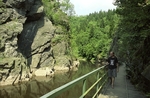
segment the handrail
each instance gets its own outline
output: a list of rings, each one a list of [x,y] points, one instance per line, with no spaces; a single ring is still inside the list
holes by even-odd
[[[44,95],[39,98],[50,98],[48,97],[53,98],[54,98],[60,94],[73,86],[75,86],[75,84],[77,84],[78,82],[85,81],[83,82],[83,86],[82,90],[83,88],[82,92],[83,90],[82,94],[83,92],[82,96],[83,95],[85,92],[85,88],[86,78],[94,73],[99,71],[101,69],[105,67],[106,66],[103,66],[90,72],[72,81],[66,84],[59,87]],[[81,95],[81,97],[79,98],[83,98]]]
[[[99,82],[103,79],[102,78],[107,74],[105,74],[95,82],[86,92],[82,94],[79,98],[83,98],[88,92],[94,88],[94,85],[95,87],[98,83]]]

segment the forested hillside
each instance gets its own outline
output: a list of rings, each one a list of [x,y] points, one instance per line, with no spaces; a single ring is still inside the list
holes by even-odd
[[[150,42],[150,0],[115,0],[114,4],[118,7],[114,10],[102,11],[91,13],[85,16],[74,16],[74,7],[70,1],[70,0],[9,0],[0,0],[0,39],[0,82],[4,83],[3,81],[12,83],[16,83],[30,73],[32,68],[48,67],[52,68],[59,65],[65,67],[71,66],[71,62],[73,61],[72,57],[77,58],[82,57],[89,61],[91,60],[94,61],[106,58],[108,55],[109,51],[113,50],[119,59],[120,62],[124,62],[127,66],[127,75],[133,84],[149,96],[150,96]]]
[[[107,12],[100,11],[98,12],[92,13],[86,16],[77,16],[71,17],[70,25],[71,29],[71,42],[72,54],[76,55],[77,56],[83,56],[81,57],[88,59],[86,60],[90,60],[94,59],[95,60],[101,58],[107,57],[107,55],[109,51],[111,44],[113,38],[116,32],[118,23],[119,22],[119,18],[117,14],[116,15],[115,10],[110,10]]]
[[[80,56],[87,59],[88,60],[100,58],[107,57],[108,52],[111,50],[115,51],[116,54],[121,62],[125,62],[127,66],[127,75],[128,77],[134,85],[145,93],[149,98],[150,94],[150,83],[149,85],[150,79],[150,71],[149,73],[150,67],[150,34],[150,0],[115,0],[114,5],[118,6],[117,7],[116,10],[110,10],[107,12],[101,12],[103,11],[92,13],[86,16],[76,16],[72,17],[70,22],[71,30],[70,37],[72,49],[71,53],[76,56]]]

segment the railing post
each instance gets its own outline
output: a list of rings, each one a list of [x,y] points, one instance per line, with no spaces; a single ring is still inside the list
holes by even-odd
[[[100,72],[98,70],[97,75],[97,81],[100,77]],[[97,84],[96,93],[98,91],[99,87],[99,83]],[[98,95],[97,96],[98,98]]]
[[[83,81],[82,94],[84,94],[86,90],[86,81],[88,80],[84,79]]]
[[[100,82],[104,75],[100,77],[100,69],[104,68],[106,66],[103,66],[86,74],[68,83],[57,88],[42,96],[39,98],[53,98],[61,94],[63,94],[61,93],[76,85],[80,82],[83,82],[82,93],[82,95],[78,98],[84,98],[96,85],[97,87],[97,91],[92,98],[95,98],[98,94],[102,87],[101,85],[100,87],[100,84],[97,84]],[[97,80],[91,87],[86,90],[87,78],[88,77],[93,74],[96,73],[97,74],[96,79],[97,77]],[[102,86],[103,84],[104,84],[103,82]]]

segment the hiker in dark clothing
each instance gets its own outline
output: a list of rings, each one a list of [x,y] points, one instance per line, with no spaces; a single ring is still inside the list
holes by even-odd
[[[113,89],[114,87],[114,81],[116,76],[117,78],[117,72],[119,72],[118,61],[117,57],[114,55],[114,52],[110,52],[110,56],[107,60],[108,64],[108,77],[109,77],[111,81],[111,85]]]

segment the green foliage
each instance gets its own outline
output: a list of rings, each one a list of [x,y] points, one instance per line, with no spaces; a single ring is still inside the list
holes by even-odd
[[[71,0],[62,0],[61,5],[60,3],[60,7],[64,13],[65,12],[68,16],[71,16],[75,14],[74,7],[74,5],[69,1]]]
[[[3,4],[2,0],[0,0],[0,7],[4,5]]]
[[[0,0],[0,14],[4,12],[6,12],[6,4],[2,2],[4,1]]]
[[[149,55],[148,55],[150,52],[149,53],[150,45],[149,43],[150,39],[150,16],[149,12],[150,10],[150,0],[116,0],[116,3],[114,3],[118,6],[117,11],[117,13],[121,16],[121,20],[118,28],[118,32],[117,34],[119,38],[119,42],[118,40],[119,46],[119,56],[124,59],[124,60],[130,67],[132,79],[131,79],[134,84],[139,85],[137,84],[143,85],[144,88],[140,88],[145,92],[150,92],[149,86],[147,85],[146,81],[148,81],[147,79],[143,78],[144,77],[140,74],[147,68],[145,67],[149,66]]]
[[[55,44],[60,43],[62,39],[60,38],[62,37],[58,36],[52,39],[52,43]]]
[[[76,55],[75,53],[77,53],[80,55],[77,55],[83,57],[89,60],[94,59],[92,58],[96,59],[99,54],[101,58],[107,56],[107,52],[108,52],[110,48],[110,44],[115,33],[119,19],[116,14],[115,11],[110,10],[107,12],[101,12],[101,11],[98,13],[93,13],[89,15],[85,16],[81,16],[77,17],[78,16],[71,17],[70,25],[71,27],[71,32],[70,30],[71,36],[71,45],[73,49],[75,48],[75,49],[76,50],[72,50],[74,55]],[[78,47],[76,48],[74,47]]]
[[[150,97],[150,93],[147,93],[146,97],[147,95],[147,98],[149,98]]]
[[[130,53],[134,53],[136,52],[135,50],[142,45],[144,40],[149,36],[150,26],[149,21],[150,23],[150,18],[149,20],[150,14],[149,15],[150,4],[149,6],[148,2],[141,0],[130,0],[122,2],[121,1],[122,0],[117,0],[116,5],[120,6],[119,7],[117,10],[117,13],[122,16],[121,21],[121,22],[119,26],[118,32],[119,32],[120,43],[120,47],[127,49],[125,50],[119,50],[122,51],[126,51],[124,52],[130,51]],[[117,3],[120,1],[121,3]]]
[[[53,24],[58,25],[62,25],[63,28],[67,30],[69,30],[69,19],[67,15],[60,9],[60,3],[58,1],[54,0],[53,1],[47,0],[42,0],[44,6],[44,10],[47,17],[51,20]]]

